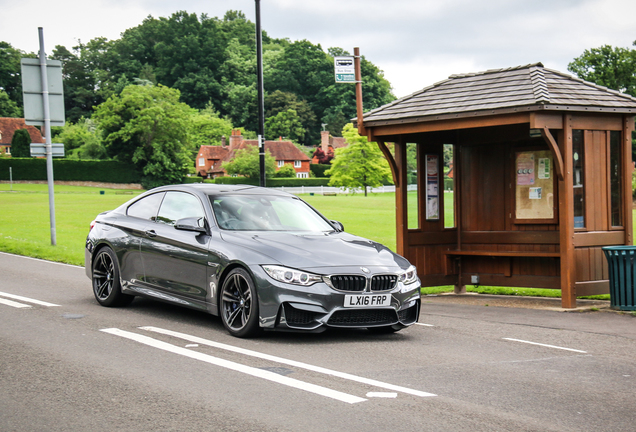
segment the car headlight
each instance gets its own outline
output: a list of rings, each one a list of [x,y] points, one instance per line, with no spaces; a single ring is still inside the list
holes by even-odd
[[[415,266],[411,265],[407,270],[399,274],[398,275],[398,282],[400,282],[405,285],[408,285],[413,283],[417,281],[417,271]]]
[[[280,266],[270,265],[263,265],[262,267],[269,276],[274,279],[281,282],[304,286],[309,286],[322,280],[321,276],[314,274],[298,270]]]

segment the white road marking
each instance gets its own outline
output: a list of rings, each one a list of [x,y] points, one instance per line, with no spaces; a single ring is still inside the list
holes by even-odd
[[[585,351],[568,348],[557,346],[545,344],[534,342],[516,339],[510,338],[504,338],[502,339],[512,341],[524,343],[541,346],[551,348],[559,349],[564,350],[581,353],[588,353]]]
[[[13,307],[18,308],[30,308],[33,306],[25,304],[16,302],[9,300],[1,298],[0,299],[0,304],[2,304]]]
[[[422,397],[426,397],[437,396],[434,394],[425,392],[382,382],[346,373],[304,363],[267,354],[241,348],[221,343],[208,340],[194,336],[173,331],[149,326],[145,327],[140,327],[140,329],[180,338],[190,342],[213,347],[279,363],[316,372],[369,385]]]
[[[139,334],[125,331],[115,328],[100,330],[103,332],[126,338],[149,346],[212,364],[256,377],[327,397],[351,404],[366,401],[366,399],[323,387],[280,375],[276,373],[244,365],[183,348]]]
[[[434,325],[422,323],[416,322],[415,325],[417,325],[429,327],[434,327]]]
[[[4,297],[22,301],[24,302],[50,307],[55,307],[59,306],[59,305],[46,302],[33,299],[21,296],[11,294],[2,292],[0,292],[0,297]]]
[[[365,397],[374,398],[397,398],[397,393],[391,392],[368,392]]]

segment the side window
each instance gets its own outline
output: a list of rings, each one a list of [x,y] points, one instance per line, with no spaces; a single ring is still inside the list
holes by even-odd
[[[164,195],[164,193],[157,193],[145,197],[137,201],[128,207],[127,211],[127,215],[139,218],[151,220],[155,220],[160,205]]]
[[[174,225],[177,220],[184,218],[201,218],[205,216],[203,208],[198,198],[185,192],[176,192],[167,192],[159,210],[157,220],[167,224]]]

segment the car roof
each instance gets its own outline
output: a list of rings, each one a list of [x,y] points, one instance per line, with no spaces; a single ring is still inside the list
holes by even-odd
[[[278,190],[272,189],[249,185],[244,185],[240,184],[236,185],[221,185],[213,184],[197,183],[195,184],[173,185],[159,187],[148,191],[151,193],[169,190],[176,190],[189,191],[201,193],[208,195],[236,194],[255,195],[282,196],[292,196],[289,193]]]

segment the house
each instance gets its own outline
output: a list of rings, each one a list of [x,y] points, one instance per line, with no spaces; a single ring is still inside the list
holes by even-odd
[[[245,140],[241,134],[240,130],[233,130],[228,147],[224,138],[222,141],[222,146],[218,146],[202,145],[197,156],[196,167],[198,174],[203,177],[215,178],[228,175],[221,164],[232,160],[235,156],[237,151],[252,146],[258,145],[258,140]],[[295,168],[297,178],[308,178],[310,170],[310,158],[299,149],[290,141],[283,141],[282,139],[277,141],[265,141],[265,150],[269,152],[275,158],[278,170],[286,164],[290,164]]]
[[[32,143],[44,143],[45,141],[40,132],[36,127],[30,125],[26,125],[24,118],[4,118],[0,117],[0,153],[10,154],[10,149],[13,136],[16,130],[22,129],[26,129],[29,133]]]
[[[314,153],[311,163],[314,164],[328,164],[333,158],[335,154],[335,149],[348,146],[344,137],[332,137],[328,131],[321,131],[321,144]]]

